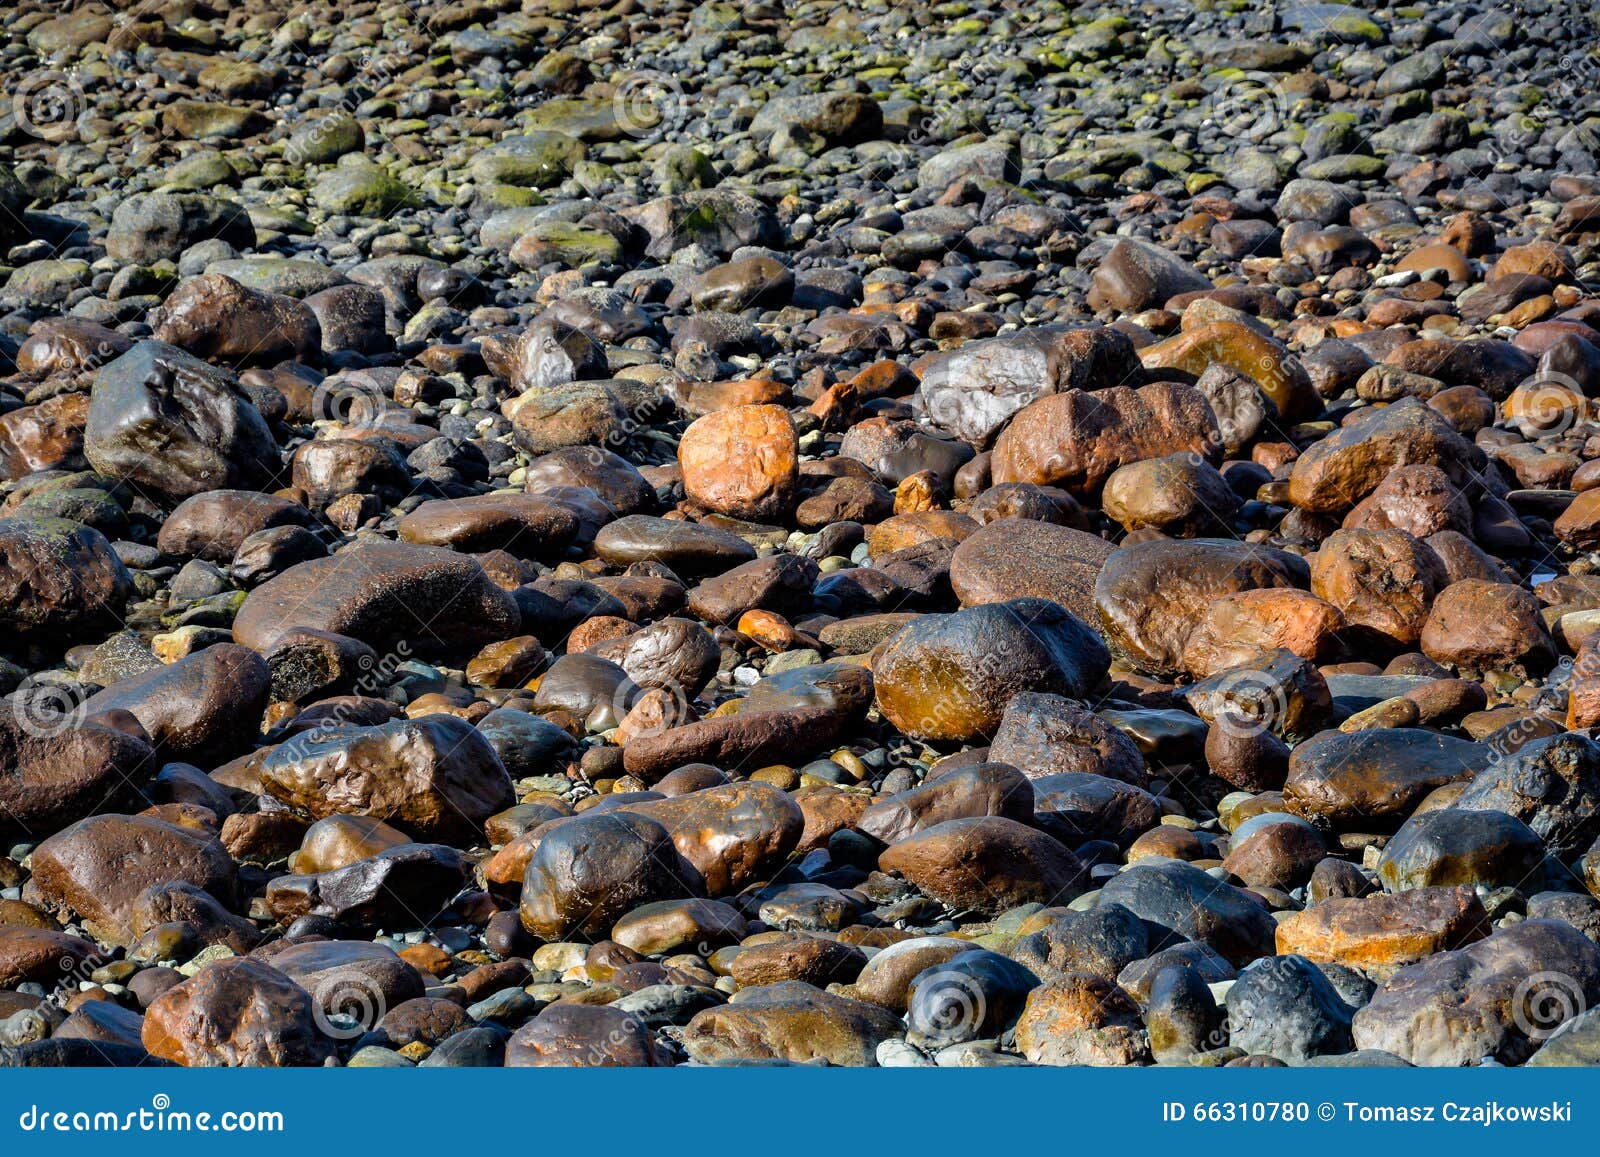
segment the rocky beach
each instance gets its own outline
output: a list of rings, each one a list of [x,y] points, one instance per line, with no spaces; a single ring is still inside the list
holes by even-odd
[[[0,36],[0,1066],[652,1067],[667,1066],[1528,1066],[1600,1064],[1600,412],[1600,170],[1600,11],[1559,0],[1374,3],[546,0],[16,0]]]

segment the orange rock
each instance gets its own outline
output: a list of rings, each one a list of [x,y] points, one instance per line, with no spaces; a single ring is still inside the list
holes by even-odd
[[[697,419],[683,434],[678,454],[685,490],[691,500],[709,509],[733,517],[758,520],[785,516],[794,506],[798,476],[798,450],[795,426],[787,411],[776,405],[749,405],[720,410]]]
[[[1343,614],[1328,602],[1305,590],[1287,588],[1249,590],[1225,595],[1208,606],[1184,646],[1182,662],[1195,679],[1252,661],[1276,649],[1288,649],[1299,657],[1315,662],[1333,653],[1345,623]]]
[[[1571,251],[1565,246],[1549,242],[1537,241],[1530,244],[1508,248],[1500,257],[1493,268],[1491,279],[1511,274],[1532,274],[1556,281],[1568,279],[1573,275],[1574,267]]]
[[[1591,489],[1580,493],[1553,524],[1553,531],[1559,540],[1576,549],[1589,550],[1600,544],[1600,489]]]
[[[1329,537],[1313,557],[1311,567],[1311,590],[1339,609],[1350,626],[1364,628],[1385,642],[1403,647],[1416,646],[1434,597],[1448,582],[1447,572],[1435,553],[1425,544],[1402,530],[1340,530]]]
[[[1507,583],[1467,578],[1446,587],[1437,595],[1420,638],[1421,650],[1436,662],[1473,673],[1506,670],[1540,674],[1551,668],[1557,656],[1539,615],[1539,604],[1533,593]]]
[[[1575,658],[1569,690],[1569,702],[1566,723],[1567,730],[1577,730],[1600,725],[1600,635],[1590,635],[1581,645]]]
[[[1537,376],[1518,386],[1502,404],[1502,416],[1515,426],[1526,439],[1542,438],[1563,433],[1591,416],[1589,399],[1576,386],[1556,376]]]
[[[436,945],[425,942],[404,947],[398,955],[419,970],[435,977],[443,977],[450,973],[454,967],[454,962],[448,954]]]
[[[1040,398],[1021,409],[998,437],[990,460],[993,484],[1020,482],[1060,487],[1076,494],[1097,493],[1115,469],[1132,462],[1186,452],[1196,453],[1215,463],[1221,461],[1223,442],[1213,411],[1203,395],[1193,387],[1173,382],[1159,382],[1137,388],[1118,386],[1091,392],[1076,389]]]
[[[1554,313],[1557,308],[1556,299],[1549,293],[1524,301],[1502,315],[1504,324],[1513,328],[1520,329],[1544,319]]]
[[[872,800],[871,796],[854,792],[843,791],[830,787],[806,788],[794,796],[805,818],[801,839],[795,853],[802,854],[826,846],[830,837],[841,830],[855,826]]]
[[[1258,442],[1251,449],[1251,460],[1275,473],[1281,467],[1292,463],[1299,455],[1299,450],[1290,442]]]
[[[1423,246],[1410,252],[1395,265],[1395,272],[1413,272],[1424,274],[1433,269],[1444,269],[1451,282],[1468,282],[1473,280],[1471,268],[1462,251],[1455,246],[1444,243],[1435,243]]]
[[[1387,972],[1440,952],[1457,949],[1485,937],[1491,929],[1487,913],[1471,887],[1422,887],[1390,895],[1381,894],[1358,898],[1331,898],[1285,917],[1276,928],[1277,953],[1299,955],[1316,963],[1336,963],[1363,970],[1380,969]]]
[[[1141,349],[1139,358],[1147,369],[1179,370],[1199,376],[1211,363],[1222,363],[1253,379],[1277,406],[1282,417],[1289,423],[1313,416],[1322,406],[1302,365],[1281,343],[1239,322],[1217,321]]]
[[[739,633],[753,640],[770,652],[776,653],[788,650],[799,644],[799,635],[784,617],[773,612],[761,610],[750,610],[741,615],[735,628]]]
[[[618,746],[625,746],[635,738],[658,735],[667,730],[698,721],[699,715],[680,689],[672,690],[658,688],[649,690],[640,695],[617,728],[612,738]]]
[[[639,629],[636,623],[614,616],[595,616],[582,622],[571,632],[566,641],[566,648],[569,653],[587,652],[604,642],[628,636]]]
[[[1479,214],[1469,211],[1459,212],[1447,223],[1440,236],[1440,241],[1458,250],[1469,257],[1480,257],[1493,252],[1498,233],[1494,226]]]
[[[893,395],[909,394],[916,386],[916,378],[911,372],[893,360],[880,360],[865,367],[848,380],[862,399],[867,400]]]
[[[897,515],[937,510],[944,500],[943,486],[937,474],[929,469],[910,474],[901,481],[895,491],[894,510]]]
[[[484,879],[489,885],[506,889],[517,889],[521,886],[528,864],[536,850],[543,833],[541,825],[516,837],[483,863],[481,869]]]
[[[809,412],[819,419],[824,430],[834,431],[843,430],[851,424],[860,402],[859,390],[854,380],[836,383],[825,390],[808,408]]]
[[[962,541],[978,528],[978,523],[968,515],[949,511],[928,510],[904,514],[898,514],[878,524],[873,530],[869,540],[870,555],[875,559],[880,559],[890,553],[937,538],[949,538]]]
[[[1072,972],[1031,991],[1016,1028],[1017,1046],[1029,1060],[1039,1064],[1117,1066],[1142,1063],[1148,1059],[1148,1044],[1135,1001],[1110,979],[1083,972]]]

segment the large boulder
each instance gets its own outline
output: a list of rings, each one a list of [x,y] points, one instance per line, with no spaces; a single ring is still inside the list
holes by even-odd
[[[712,511],[743,519],[769,521],[786,517],[795,502],[798,479],[798,451],[794,424],[787,411],[777,405],[750,405],[716,411],[696,420],[683,434],[677,451],[687,497]]]
[[[522,623],[513,597],[492,582],[477,559],[443,548],[402,543],[373,542],[343,549],[332,556],[301,563],[250,592],[233,623],[235,640],[265,655],[286,632],[304,627],[354,637],[382,652],[398,650],[423,656],[470,654],[483,645],[516,636]]]
[[[603,939],[621,917],[643,904],[704,894],[704,884],[695,868],[680,857],[667,830],[661,824],[640,815],[618,812],[597,812],[555,822],[542,835],[525,871],[520,910],[525,930],[550,941],[577,937]]]
[[[579,532],[580,520],[567,506],[537,495],[504,492],[460,498],[433,500],[422,503],[398,520],[397,532],[402,541],[474,553],[503,550],[523,558],[558,559]]]
[[[124,711],[135,717],[164,757],[204,764],[219,763],[245,750],[259,733],[261,719],[268,700],[272,674],[266,660],[249,649],[232,644],[216,644],[172,663],[120,680],[90,698],[83,709],[92,716]]]
[[[947,820],[998,816],[1026,824],[1033,820],[1035,794],[1026,779],[1016,768],[1000,762],[972,764],[938,776],[908,790],[874,800],[862,813],[854,825],[857,829],[891,846]]]
[[[60,830],[98,810],[111,809],[133,801],[135,790],[157,771],[154,752],[146,741],[112,727],[78,719],[74,712],[43,711],[24,694],[20,699],[0,702],[0,834],[15,838]]]
[[[94,467],[170,504],[218,488],[268,489],[281,470],[277,447],[262,415],[242,391],[232,374],[162,341],[145,340],[102,368],[96,376],[84,436],[85,455]]]
[[[1275,923],[1264,905],[1247,893],[1217,879],[1192,864],[1176,860],[1159,859],[1137,862],[1109,880],[1101,890],[1099,904],[1120,904],[1144,920],[1151,932],[1153,949],[1192,940],[1204,942],[1237,967],[1274,952]]]
[[[1485,467],[1483,452],[1454,429],[1447,419],[1414,397],[1408,397],[1390,405],[1361,412],[1338,430],[1314,443],[1295,460],[1289,483],[1289,500],[1307,512],[1336,515],[1349,510],[1377,488],[1395,469],[1414,464],[1432,464],[1442,469],[1454,484],[1464,489],[1483,488],[1476,474]]]
[[[132,586],[131,575],[101,532],[67,519],[48,517],[0,517],[0,627],[16,638],[69,642],[118,621]]]
[[[307,916],[327,918],[346,928],[363,930],[428,925],[455,898],[468,879],[468,870],[458,850],[447,845],[410,843],[399,833],[383,824],[388,837],[401,842],[372,850],[372,854],[314,871],[305,852],[300,853],[299,874],[278,876],[267,887],[265,898],[272,915],[285,925]],[[370,850],[375,839],[366,840]]]
[[[1512,815],[1528,825],[1540,838],[1552,854],[1565,859],[1586,849],[1600,833],[1600,744],[1585,736],[1571,732],[1527,742],[1507,757],[1490,763],[1475,775],[1451,805],[1457,809],[1497,811]]]
[[[964,343],[954,350],[938,355],[923,366],[917,396],[927,421],[975,445],[986,445],[1017,411],[1044,396],[1075,390],[1090,391],[1141,382],[1142,373],[1131,339],[1111,328],[1070,329],[1062,326],[1032,326],[1001,337]]]
[[[1128,735],[1087,708],[1057,695],[1024,691],[1010,699],[990,745],[990,758],[1016,767],[1032,780],[1063,773],[1091,773],[1143,786],[1146,764],[1137,744]]]
[[[1298,955],[1317,963],[1332,963],[1383,975],[1442,951],[1457,950],[1488,935],[1492,929],[1483,905],[1472,888],[1460,886],[1414,889],[1394,894],[1325,898],[1301,911],[1288,913],[1278,924],[1276,935],[1278,953]]]
[[[1309,580],[1307,564],[1298,556],[1268,547],[1221,539],[1170,540],[1158,539],[1121,547],[1104,562],[1094,584],[1094,600],[1099,613],[1098,625],[1111,645],[1140,669],[1156,675],[1175,675],[1187,669],[1184,658],[1189,641],[1215,603],[1226,596],[1249,590],[1307,587]]]
[[[1239,321],[1219,320],[1190,329],[1185,318],[1185,331],[1164,341],[1140,349],[1139,356],[1146,371],[1177,370],[1200,377],[1213,365],[1224,366],[1254,381],[1285,421],[1294,422],[1313,417],[1322,407],[1309,376],[1296,357],[1275,339]]]
[[[88,929],[104,942],[125,946],[133,941],[133,920],[137,898],[149,885],[178,881],[190,883],[229,905],[237,897],[238,877],[236,865],[216,837],[147,816],[107,815],[89,817],[44,840],[33,852],[33,875],[29,887],[49,910],[80,917]]]
[[[972,532],[954,549],[949,562],[950,585],[964,607],[1028,597],[1050,599],[1090,624],[1097,623],[1093,592],[1098,573],[1117,548],[1098,536],[1066,526],[1029,518],[1000,518]]]
[[[224,198],[202,193],[152,192],[125,198],[115,208],[105,242],[107,255],[122,262],[143,263],[177,259],[185,249],[203,240],[218,239],[239,250],[254,247],[257,238],[249,216],[239,204]]]
[[[748,989],[728,1004],[699,1012],[684,1030],[683,1043],[692,1058],[705,1063],[735,1061],[785,1061],[798,1063],[822,1060],[833,1066],[875,1066],[877,1045],[903,1034],[905,1027],[897,1015],[873,1004],[829,993],[797,980]]]
[[[311,995],[280,971],[250,957],[212,961],[192,977],[160,994],[147,1010],[141,1036],[150,1054],[191,1067],[277,1067],[322,1065],[333,1053],[333,1042],[321,1033]]]
[[[1021,691],[1041,691],[1082,698],[1098,684],[1108,670],[1110,655],[1098,636],[1075,616],[1054,602],[1037,598],[1021,598],[969,608],[950,615],[925,615],[915,620],[880,647],[872,662],[878,708],[902,733],[926,739],[965,740],[992,735],[1010,698]]]
[[[334,725],[307,730],[274,747],[259,761],[258,774],[265,793],[318,819],[337,814],[363,816],[391,822],[420,839],[455,836],[471,838],[480,833],[485,819],[515,802],[511,780],[490,742],[471,724],[453,715],[435,714],[368,727]]]
[[[794,798],[777,788],[760,782],[743,782],[710,787],[678,797],[630,804],[628,810],[664,826],[680,855],[703,880],[708,896],[732,895],[752,883],[773,876],[798,844],[804,827],[804,815]]]
[[[1426,730],[1404,727],[1324,734],[1295,748],[1290,758],[1288,778],[1283,789],[1285,809],[1326,829],[1368,831],[1393,831],[1429,793],[1437,788],[1472,778],[1486,767],[1493,754],[1487,746]]]
[[[254,289],[220,273],[211,273],[184,281],[163,303],[160,325],[155,338],[204,357],[237,365],[249,362],[271,363],[315,353],[321,349],[322,336],[316,315],[307,305],[289,296]]]
[[[1139,388],[1117,386],[1091,393],[1077,390],[1047,396],[1021,409],[995,441],[990,472],[995,483],[1022,482],[1060,487],[1076,494],[1096,494],[1116,468],[1146,459],[1191,452],[1214,464],[1221,462],[1223,440],[1210,404],[1195,387],[1169,382],[1160,382]]]
[[[1079,860],[1055,839],[1012,819],[995,815],[948,820],[934,825],[889,847],[879,857],[879,869],[899,873],[923,893],[953,909],[998,913],[1023,904],[1065,905],[1083,891],[1087,877]]]
[[[1476,1065],[1486,1056],[1505,1064],[1519,1064],[1573,1018],[1600,1001],[1600,947],[1564,921],[1529,920],[1501,929],[1488,938],[1458,950],[1439,953],[1403,969],[1387,980],[1353,1019],[1353,1042],[1358,1049],[1383,1049],[1416,1064],[1435,1067]]]

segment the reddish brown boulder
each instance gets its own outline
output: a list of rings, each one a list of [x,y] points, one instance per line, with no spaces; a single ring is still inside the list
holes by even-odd
[[[111,944],[126,945],[132,942],[135,905],[141,893],[151,885],[180,880],[200,887],[227,905],[235,901],[238,883],[237,867],[216,837],[144,816],[108,815],[87,818],[44,840],[33,852],[33,876],[29,887],[50,911],[76,914],[96,936]]]
[[[279,1067],[320,1065],[333,1053],[333,1042],[319,1032],[312,997],[283,973],[253,958],[224,959],[205,966],[195,976],[167,990],[152,1003],[146,1013],[142,1031],[142,1043],[151,1054],[190,1067]]]
[[[1383,644],[1405,649],[1417,645],[1436,593],[1448,584],[1443,565],[1427,545],[1401,530],[1339,530],[1325,540],[1311,561],[1311,591],[1341,611],[1348,626]]]
[[[1195,388],[1165,381],[1136,389],[1120,386],[1091,393],[1075,390],[1042,398],[1021,410],[996,440],[990,466],[994,483],[1023,482],[1061,487],[1077,495],[1097,493],[1114,470],[1128,463],[1180,453],[1194,453],[1213,463],[1220,462],[1223,442],[1209,403]]]
[[[236,365],[245,361],[275,362],[321,351],[321,329],[311,308],[290,297],[251,289],[222,274],[207,274],[184,281],[164,302],[156,338],[204,357]]]
[[[786,516],[794,506],[798,476],[798,452],[794,424],[787,411],[776,405],[753,405],[714,412],[696,420],[683,434],[677,453],[688,498],[718,513],[753,520],[770,520]]]
[[[1066,904],[1082,891],[1087,881],[1082,865],[1070,851],[1043,833],[1000,815],[944,821],[888,847],[879,857],[880,870],[899,873],[922,893],[952,908],[998,913],[1025,903]]]
[[[1377,894],[1356,898],[1331,898],[1288,916],[1277,925],[1277,949],[1280,955],[1295,954],[1317,963],[1335,963],[1367,971],[1389,971],[1441,952],[1461,948],[1490,934],[1490,921],[1474,890],[1464,887],[1419,888],[1394,894]]]
[[[1421,650],[1436,662],[1471,674],[1506,670],[1534,674],[1544,673],[1556,660],[1555,648],[1541,620],[1539,600],[1530,592],[1510,584],[1466,578],[1441,589],[1434,602],[1420,636]]]

